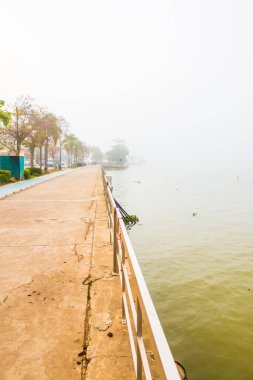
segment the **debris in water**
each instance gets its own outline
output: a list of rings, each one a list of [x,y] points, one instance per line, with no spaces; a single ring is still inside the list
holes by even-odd
[[[118,202],[117,202],[115,198],[114,199],[115,203],[117,208],[118,208],[120,213],[122,216],[122,220],[123,220],[125,225],[128,230],[132,227],[137,223],[139,222],[139,218],[135,215],[129,215]]]

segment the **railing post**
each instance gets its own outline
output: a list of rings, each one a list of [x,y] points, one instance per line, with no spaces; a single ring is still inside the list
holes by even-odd
[[[124,300],[123,295],[125,295],[125,286],[126,288],[125,279],[124,267],[125,261],[125,251],[124,244],[121,245],[122,257],[122,324],[126,324],[126,316],[125,311]]]
[[[107,203],[108,219],[108,225],[110,232],[110,245],[112,242],[112,224],[111,220],[112,216],[112,207],[109,197],[108,192],[109,186],[107,182],[106,187]]]
[[[107,181],[111,189],[112,185],[112,176],[107,176]]]
[[[111,204],[109,198],[109,197],[107,194],[108,198],[107,199],[108,203],[108,207],[109,221],[109,228],[111,228],[112,227],[111,222]]]
[[[142,313],[138,297],[137,299],[137,347],[136,348],[137,354],[137,380],[141,380],[142,378],[142,362],[139,345],[138,340],[138,338],[141,338],[142,336]]]
[[[116,208],[115,206],[113,209],[113,272],[115,273],[119,273],[119,271],[117,261],[118,246],[117,235],[117,228],[118,224]]]

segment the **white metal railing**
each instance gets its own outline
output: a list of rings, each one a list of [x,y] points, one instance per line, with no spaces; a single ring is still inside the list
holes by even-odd
[[[151,298],[126,229],[120,213],[116,206],[112,193],[112,187],[102,168],[104,185],[108,214],[108,222],[110,230],[110,241],[113,245],[113,271],[119,274],[121,284],[122,296],[122,322],[127,324],[136,378],[139,380],[144,375],[146,379],[151,379],[155,377],[161,379],[180,380],[179,373],[168,344]]]

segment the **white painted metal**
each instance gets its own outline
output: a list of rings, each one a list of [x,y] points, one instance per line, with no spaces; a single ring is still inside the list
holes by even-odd
[[[150,367],[142,335],[142,320],[144,317],[145,323],[145,328],[148,329],[149,340],[152,340],[152,344],[155,349],[155,369],[158,374],[160,379],[177,380],[181,380],[170,349],[158,317],[146,284],[125,226],[118,209],[116,207],[111,191],[110,185],[103,171],[103,177],[108,213],[108,217],[110,218],[111,236],[113,236],[114,255],[113,262],[113,268],[115,272],[119,273],[122,290],[123,307],[128,329],[135,370],[137,379],[141,379],[143,369],[146,379],[152,379],[152,371]],[[131,272],[131,277],[135,284],[135,291],[137,291],[136,308],[125,261],[125,256]],[[127,298],[130,304],[131,316],[129,312]],[[135,334],[133,335],[131,320],[133,324]],[[136,350],[133,342],[136,341]]]

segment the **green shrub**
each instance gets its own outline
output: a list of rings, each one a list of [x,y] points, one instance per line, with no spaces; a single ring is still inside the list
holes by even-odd
[[[0,183],[6,183],[6,176],[4,174],[0,174]]]
[[[8,183],[10,181],[10,177],[5,174],[0,174],[0,183],[3,184]]]
[[[42,175],[42,169],[38,167],[31,167],[30,169],[29,167],[30,173],[30,175],[38,176]]]
[[[30,177],[30,169],[28,168],[27,167],[24,171],[24,177],[25,179],[29,179]]]
[[[9,183],[11,179],[11,171],[5,170],[0,170],[0,183],[3,184]]]
[[[8,178],[11,178],[11,171],[5,170],[0,170],[0,174],[4,175]]]

